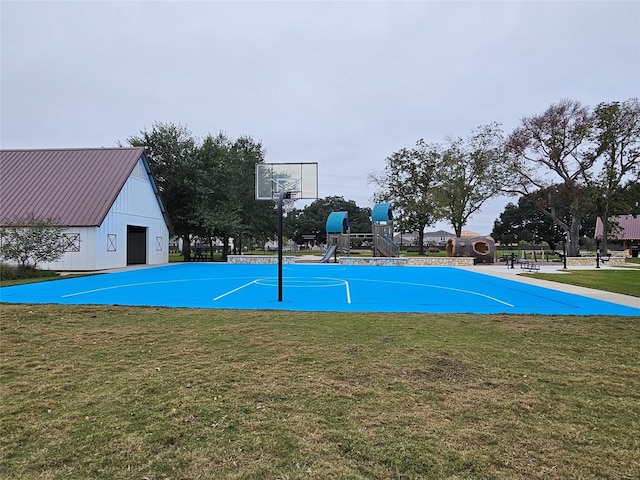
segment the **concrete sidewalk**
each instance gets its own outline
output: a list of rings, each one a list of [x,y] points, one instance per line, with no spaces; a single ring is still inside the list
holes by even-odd
[[[502,263],[490,265],[478,265],[471,267],[457,267],[485,274],[542,287],[574,294],[640,309],[640,297],[631,296],[571,285],[563,283],[537,279],[522,274],[532,273],[524,269],[521,269],[519,264],[515,264],[513,270]],[[583,270],[596,270],[596,266],[576,266],[564,270],[561,263],[545,262],[539,262],[540,270],[534,273],[543,273],[563,275],[570,275],[570,271]],[[622,268],[617,267],[601,266],[599,270],[621,270]]]

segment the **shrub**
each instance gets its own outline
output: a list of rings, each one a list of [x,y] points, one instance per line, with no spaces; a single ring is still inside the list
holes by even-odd
[[[41,270],[37,269],[32,266],[15,265],[11,265],[4,263],[0,263],[0,280],[5,281],[26,279],[51,277],[60,276],[57,272],[46,270]]]
[[[33,212],[21,217],[16,217],[9,220],[5,220],[0,228],[0,257],[6,260],[12,260],[23,266],[31,265],[35,269],[38,263],[55,261],[62,257],[63,253],[60,243],[60,237],[65,228],[53,219],[37,217]]]

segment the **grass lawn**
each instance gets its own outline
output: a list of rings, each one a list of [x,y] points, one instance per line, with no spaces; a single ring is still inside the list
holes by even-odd
[[[559,274],[538,273],[525,275],[536,278],[585,287],[640,297],[640,269],[632,268],[625,268],[614,270],[569,270],[565,273]]]
[[[0,471],[5,479],[203,479],[306,478],[365,479],[418,478],[439,479],[567,479],[638,478],[640,474],[640,323],[636,318],[592,317],[300,313],[88,306],[0,305],[1,375]]]

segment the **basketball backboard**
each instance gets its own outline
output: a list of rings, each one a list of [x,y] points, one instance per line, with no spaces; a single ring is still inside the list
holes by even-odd
[[[256,185],[256,200],[277,200],[280,194],[284,192],[293,199],[318,199],[318,164],[314,162],[312,163],[286,163],[256,164],[256,173],[255,177]]]

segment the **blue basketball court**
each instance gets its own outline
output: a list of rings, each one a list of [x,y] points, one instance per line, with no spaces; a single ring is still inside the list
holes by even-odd
[[[283,301],[278,303],[278,280],[277,265],[231,265],[223,263],[177,264],[1,288],[0,301],[10,303],[91,304],[226,309],[273,309],[300,311],[447,313],[585,315],[640,316],[640,309],[479,273],[455,267],[369,267],[330,265],[283,265]]]

